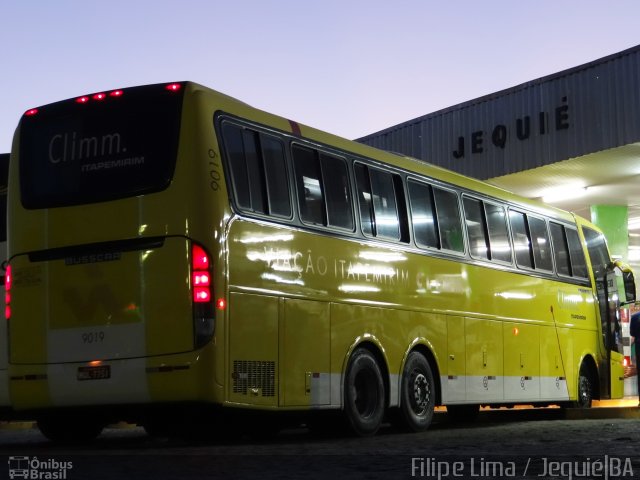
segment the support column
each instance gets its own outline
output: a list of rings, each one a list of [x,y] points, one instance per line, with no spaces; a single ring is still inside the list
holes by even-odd
[[[611,255],[622,259],[625,263],[628,261],[629,240],[628,229],[628,206],[606,205],[595,205],[591,207],[591,221],[603,231],[608,244]]]

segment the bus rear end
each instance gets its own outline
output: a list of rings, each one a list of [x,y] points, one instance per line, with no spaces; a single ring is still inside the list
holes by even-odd
[[[211,251],[205,243],[194,238],[193,215],[204,210],[191,183],[200,173],[192,162],[180,162],[181,126],[191,114],[186,106],[191,84],[179,83],[100,92],[27,111],[21,120],[14,139],[9,198],[9,246],[10,280],[6,286],[8,303],[6,313],[10,335],[10,394],[13,408],[35,414],[44,433],[51,438],[93,435],[105,422],[122,417],[122,411],[141,412],[134,407],[210,400],[212,393],[195,380],[212,362],[207,362],[214,325]]]

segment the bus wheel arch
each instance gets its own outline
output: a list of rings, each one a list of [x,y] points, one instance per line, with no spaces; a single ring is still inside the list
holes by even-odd
[[[49,440],[57,443],[66,444],[80,444],[92,441],[99,436],[107,422],[101,419],[85,416],[66,414],[55,414],[44,416],[37,418],[37,426],[41,433]]]
[[[352,431],[361,436],[370,436],[375,434],[379,428],[384,417],[389,399],[389,376],[384,357],[378,348],[370,343],[361,343],[354,348],[349,356],[344,376],[343,391],[343,409],[348,424]]]

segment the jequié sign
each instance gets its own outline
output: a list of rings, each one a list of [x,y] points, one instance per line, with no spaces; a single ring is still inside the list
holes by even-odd
[[[458,136],[456,149],[451,152],[455,159],[463,159],[469,154],[483,154],[491,148],[505,149],[510,142],[521,142],[529,140],[533,136],[544,136],[555,132],[569,129],[570,125],[568,98],[563,96],[559,105],[549,111],[541,111],[533,115],[524,115],[516,118],[512,121],[507,123],[498,123],[488,130],[480,129],[472,132],[466,136]]]

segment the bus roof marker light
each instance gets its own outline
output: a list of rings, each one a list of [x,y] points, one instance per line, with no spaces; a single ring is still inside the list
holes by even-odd
[[[37,108],[33,108],[31,109],[30,109],[25,112],[25,116],[32,116],[37,114],[38,113],[38,109]]]
[[[91,97],[95,100],[99,100],[97,101],[103,100],[107,97],[106,93],[98,93],[96,94],[95,94]]]
[[[84,104],[89,102],[90,98],[89,96],[80,96],[82,97],[78,97],[76,100],[77,103]]]
[[[109,93],[109,96],[114,97],[120,97],[123,95],[123,91],[121,90],[114,90]]]
[[[178,83],[173,83],[166,85],[166,87],[165,87],[167,90],[175,92],[180,90],[182,86]]]

